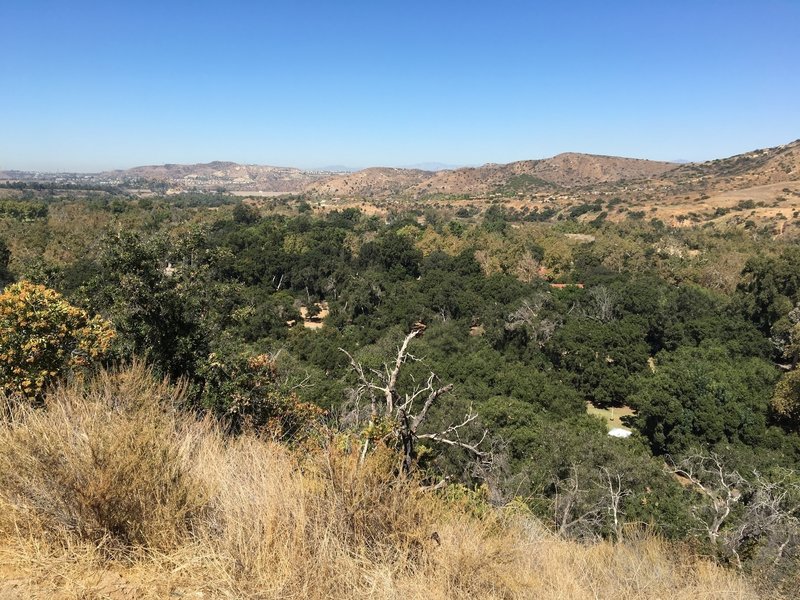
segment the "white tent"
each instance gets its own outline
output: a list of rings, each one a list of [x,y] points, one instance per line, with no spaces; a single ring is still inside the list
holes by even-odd
[[[614,437],[621,438],[625,438],[629,437],[632,433],[632,431],[622,428],[614,428],[609,431],[608,435]]]

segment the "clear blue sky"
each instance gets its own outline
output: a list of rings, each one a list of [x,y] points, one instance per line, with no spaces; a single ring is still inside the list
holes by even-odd
[[[169,162],[181,163],[220,160],[306,167],[333,165],[402,165],[426,161],[469,164],[539,158],[570,151],[661,159],[708,160],[800,138],[800,0],[670,0],[541,2],[531,1],[287,1],[279,2],[79,1],[0,0],[0,169],[92,170]]]

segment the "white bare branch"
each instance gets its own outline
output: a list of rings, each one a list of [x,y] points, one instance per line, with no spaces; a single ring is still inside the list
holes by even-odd
[[[713,452],[707,455],[701,454],[693,454],[686,457],[678,464],[673,464],[671,471],[688,479],[695,488],[710,499],[710,510],[695,510],[695,517],[704,527],[710,541],[717,542],[719,538],[721,528],[725,525],[734,507],[741,498],[743,489],[748,485],[745,479],[735,470],[731,471],[726,469],[719,455]]]
[[[396,394],[397,379],[399,375],[400,369],[405,361],[408,350],[408,346],[411,340],[421,333],[422,329],[414,329],[405,337],[395,359],[393,371],[389,371],[387,366],[387,377],[385,390],[387,407],[387,413],[392,413],[393,411]]]
[[[611,515],[616,539],[620,540],[622,536],[622,518],[624,514],[621,509],[622,500],[632,493],[630,489],[623,489],[621,476],[618,472],[614,477],[605,466],[602,470],[605,476],[609,492],[607,511]]]
[[[424,331],[425,326],[419,322],[410,333],[406,335],[392,362],[384,364],[382,372],[376,369],[365,369],[347,350],[339,349],[347,355],[351,366],[358,379],[356,394],[368,394],[371,402],[371,423],[375,423],[381,418],[389,420],[392,424],[392,430],[382,439],[386,442],[392,439],[399,441],[403,449],[403,470],[408,472],[415,456],[415,442],[419,439],[426,439],[467,450],[484,462],[491,454],[480,449],[480,445],[488,438],[486,431],[478,442],[463,440],[460,432],[479,416],[470,409],[460,424],[452,424],[441,432],[419,434],[419,429],[425,421],[431,408],[439,398],[454,389],[452,383],[438,387],[436,374],[431,372],[423,384],[416,385],[412,391],[406,393],[402,401],[397,389],[398,381],[402,367],[406,362],[419,360],[409,352],[409,343]],[[414,402],[424,397],[425,399],[418,413],[413,414]],[[385,399],[382,406],[378,406],[378,395]]]

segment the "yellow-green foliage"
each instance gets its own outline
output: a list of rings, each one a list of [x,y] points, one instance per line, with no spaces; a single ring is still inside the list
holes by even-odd
[[[114,332],[110,324],[98,316],[92,318],[84,311],[69,304],[58,293],[43,286],[22,281],[6,287],[0,298],[0,392],[11,395],[19,395],[30,398],[38,396],[57,376],[62,376],[72,369],[87,366],[103,357],[109,348]]]
[[[792,423],[796,427],[800,430],[800,370],[796,370],[787,373],[781,378],[775,388],[772,400],[772,407],[775,412]]]

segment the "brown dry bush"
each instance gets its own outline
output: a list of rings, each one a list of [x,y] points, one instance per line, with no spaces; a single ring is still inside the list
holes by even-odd
[[[138,545],[156,548],[166,547],[185,534],[189,516],[201,506],[196,483],[192,481],[181,457],[182,449],[176,442],[178,425],[174,409],[183,391],[164,382],[156,382],[149,371],[139,364],[130,369],[100,374],[87,386],[78,381],[58,389],[48,396],[43,410],[22,405],[13,409],[6,425],[0,429],[0,527],[4,530],[23,530],[33,535],[64,536],[121,546]]]
[[[315,474],[320,481],[314,504],[316,518],[328,520],[334,525],[337,538],[348,545],[367,550],[374,556],[388,559],[399,556],[406,558],[417,555],[421,546],[435,533],[435,522],[441,517],[430,495],[423,494],[419,481],[412,477],[397,476],[398,460],[397,454],[385,447],[379,447],[362,463],[353,448],[344,449],[333,446],[315,457]]]
[[[255,589],[269,589],[281,597],[312,594],[309,590],[335,589],[345,595],[359,585],[354,569],[370,569],[379,564],[388,574],[407,572],[421,565],[424,552],[435,544],[431,539],[439,511],[431,496],[423,494],[415,481],[398,479],[392,473],[398,458],[387,450],[372,454],[360,465],[357,453],[341,449],[335,443],[306,454],[290,451],[279,444],[247,435],[232,439],[223,437],[215,427],[204,432],[195,463],[196,476],[204,480],[210,493],[205,511],[194,527],[195,540],[214,556],[225,573],[224,578],[237,584],[237,593],[245,595]]]

